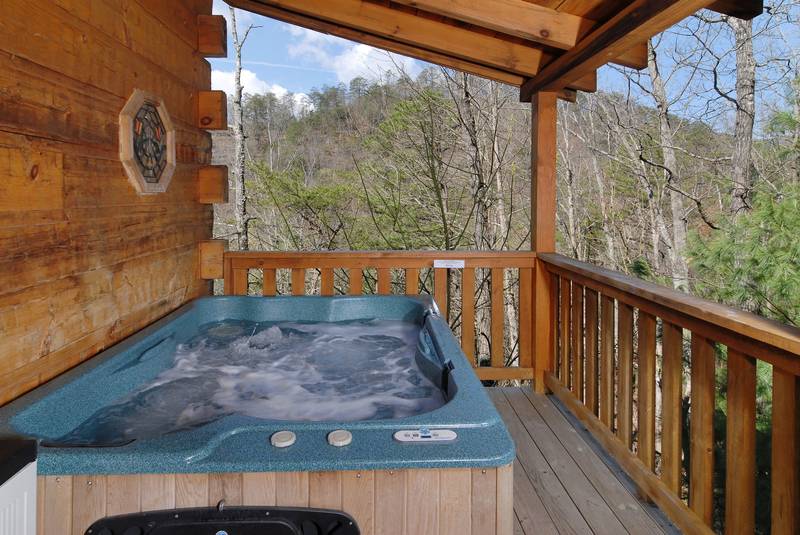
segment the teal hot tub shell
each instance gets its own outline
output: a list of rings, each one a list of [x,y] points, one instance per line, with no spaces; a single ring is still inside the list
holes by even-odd
[[[504,425],[449,328],[429,299],[396,296],[330,297],[212,297],[195,300],[87,362],[0,409],[0,432],[33,437],[41,440],[38,468],[40,475],[223,472],[317,471],[506,466],[514,460],[514,445]],[[320,322],[338,322],[364,319],[400,320],[420,325],[427,348],[425,365],[443,391],[447,403],[429,412],[404,418],[357,421],[277,421],[234,415],[226,416],[205,425],[111,447],[47,447],[50,442],[75,428],[103,407],[116,402],[172,365],[177,346],[197,334],[200,325],[226,320]],[[397,442],[393,437],[396,430],[453,429],[458,436],[453,442],[414,444]],[[270,445],[270,436],[278,430],[294,431],[297,440],[292,446],[279,449]],[[345,429],[352,433],[352,443],[341,448],[328,445],[327,436],[332,430]]]

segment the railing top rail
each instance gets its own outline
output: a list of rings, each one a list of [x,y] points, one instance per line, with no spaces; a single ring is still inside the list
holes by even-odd
[[[650,303],[659,310],[671,310],[677,312],[678,320],[682,317],[700,323],[713,325],[740,337],[745,337],[770,347],[790,354],[779,360],[785,361],[785,357],[793,357],[796,362],[790,367],[795,370],[800,362],[800,329],[722,304],[687,294],[617,272],[554,253],[538,253],[537,258],[543,262],[551,272],[561,275],[576,276],[581,279],[581,283],[600,291],[611,289],[625,295],[620,300],[638,306],[644,301]],[[716,340],[733,346],[730,337]],[[692,325],[686,325],[679,321],[680,326],[692,329]],[[777,363],[785,366],[787,362]],[[639,308],[646,309],[646,304]]]
[[[225,256],[236,258],[285,258],[290,257],[327,258],[331,257],[352,258],[366,257],[371,258],[411,258],[444,259],[489,258],[495,257],[500,258],[534,258],[537,253],[530,251],[453,250],[443,251],[435,250],[333,250],[329,251],[225,251]]]

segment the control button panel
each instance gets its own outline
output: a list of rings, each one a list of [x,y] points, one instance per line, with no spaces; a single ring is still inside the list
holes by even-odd
[[[421,428],[419,429],[401,430],[394,433],[394,439],[402,443],[432,443],[451,442],[457,439],[457,433],[450,429],[435,429]]]

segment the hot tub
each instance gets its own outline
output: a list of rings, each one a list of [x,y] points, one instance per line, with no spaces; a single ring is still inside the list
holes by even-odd
[[[213,297],[196,300],[64,375],[0,409],[0,431],[40,438],[39,474],[40,534],[79,535],[97,518],[118,513],[218,504],[304,506],[339,509],[352,515],[366,534],[512,533],[512,463],[515,451],[511,438],[451,332],[429,299],[394,296],[360,297]]]

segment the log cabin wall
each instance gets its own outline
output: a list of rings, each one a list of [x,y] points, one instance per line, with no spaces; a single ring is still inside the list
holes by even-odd
[[[0,405],[63,372],[196,297],[209,293],[209,284],[198,277],[196,243],[211,236],[212,207],[195,202],[195,182],[199,165],[210,163],[210,133],[198,128],[197,92],[210,89],[210,65],[198,51],[198,14],[210,14],[212,0],[4,0],[0,28]],[[118,116],[135,87],[162,96],[176,130],[177,168],[167,193],[139,196],[128,180],[119,159]]]

